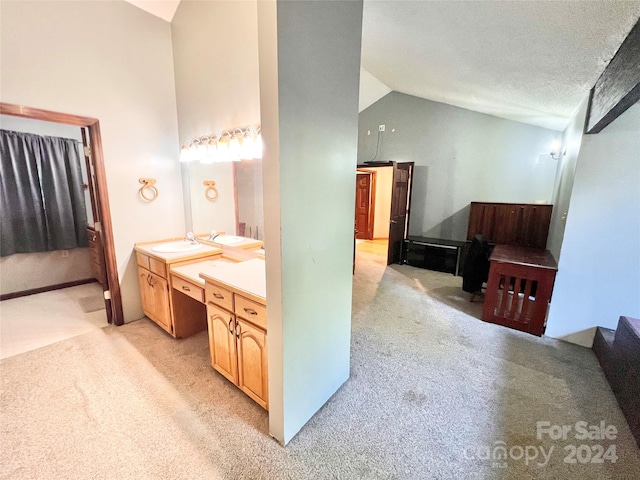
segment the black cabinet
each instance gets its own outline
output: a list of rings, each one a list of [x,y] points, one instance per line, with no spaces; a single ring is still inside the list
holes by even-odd
[[[466,242],[461,241],[424,237],[408,236],[404,243],[403,259],[406,264],[417,267],[459,275],[462,271],[462,261],[461,259]]]

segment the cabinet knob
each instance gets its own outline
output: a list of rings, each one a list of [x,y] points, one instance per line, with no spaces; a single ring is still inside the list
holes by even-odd
[[[224,297],[224,296],[218,293],[213,293],[213,296],[218,299],[223,299]]]
[[[182,289],[186,291],[190,291],[190,288],[188,286],[184,286],[183,284]]]
[[[248,314],[253,315],[257,315],[257,312],[255,310],[248,308],[244,308],[244,311]]]

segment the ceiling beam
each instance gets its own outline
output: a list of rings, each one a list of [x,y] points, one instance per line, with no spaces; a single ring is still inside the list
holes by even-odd
[[[589,109],[587,120],[586,133],[591,134],[599,132],[640,99],[640,21],[638,21],[624,41],[590,92]]]

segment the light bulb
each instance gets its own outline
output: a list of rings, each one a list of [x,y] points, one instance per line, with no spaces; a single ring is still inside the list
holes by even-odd
[[[199,159],[199,154],[197,146],[197,144],[193,143],[192,143],[189,148],[189,156],[190,160],[188,161],[194,161]]]
[[[260,159],[262,158],[263,150],[263,144],[262,139],[261,132],[259,129],[258,132],[255,138],[253,143],[254,143],[252,156],[256,159]]]
[[[239,137],[234,133],[229,142],[229,157],[231,161],[240,161],[240,154],[241,150],[240,141]]]
[[[254,139],[248,129],[243,138],[242,137],[241,156],[242,159],[249,160],[253,158],[254,143]]]
[[[190,162],[191,160],[191,156],[189,148],[185,143],[181,148],[180,158],[180,162]]]
[[[230,134],[227,132],[223,132],[223,133],[218,141],[218,145],[217,149],[218,155],[218,162],[225,162],[230,161],[229,156],[229,144]]]

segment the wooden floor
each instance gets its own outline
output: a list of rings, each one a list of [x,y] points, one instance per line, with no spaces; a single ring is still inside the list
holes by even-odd
[[[356,240],[356,252],[361,252],[373,254],[386,257],[388,249],[388,239],[377,239],[373,240]]]

